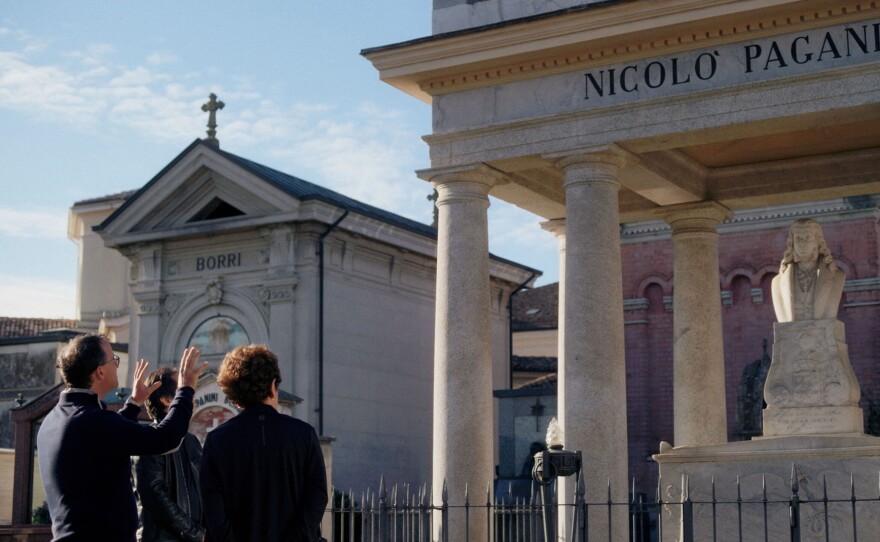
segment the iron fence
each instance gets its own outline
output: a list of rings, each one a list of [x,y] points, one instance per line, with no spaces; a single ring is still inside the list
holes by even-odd
[[[572,504],[558,504],[558,487],[555,482],[547,486],[545,491],[533,481],[527,496],[517,495],[511,487],[494,493],[488,486],[484,496],[474,503],[466,488],[460,503],[451,503],[445,486],[438,501],[434,502],[428,487],[393,486],[387,489],[383,478],[376,492],[367,491],[357,497],[350,491],[344,494],[334,491],[333,505],[329,508],[331,531],[323,536],[330,542],[450,542],[450,520],[461,523],[464,540],[454,542],[545,542],[556,540],[557,517],[563,514],[566,533],[557,539],[575,542],[872,542],[880,541],[880,472],[878,476],[875,496],[857,496],[854,480],[850,474],[847,496],[829,496],[829,484],[823,476],[821,496],[809,496],[802,491],[796,467],[792,466],[789,494],[784,498],[770,494],[764,477],[757,498],[743,496],[739,477],[734,485],[735,498],[717,498],[715,479],[701,497],[693,495],[688,478],[682,479],[680,499],[663,498],[660,481],[653,497],[635,491],[634,481],[627,502],[614,502],[609,484],[606,498],[590,502],[584,498],[584,479],[579,476],[576,480]],[[626,528],[614,532],[612,516],[626,512]],[[595,524],[604,525],[596,535]]]

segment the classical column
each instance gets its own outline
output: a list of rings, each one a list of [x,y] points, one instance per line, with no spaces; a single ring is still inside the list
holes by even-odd
[[[627,502],[627,411],[618,197],[618,172],[625,159],[612,147],[597,152],[573,154],[561,158],[556,165],[563,170],[566,202],[566,236],[563,307],[564,343],[559,365],[558,410],[564,433],[564,448],[573,451],[581,450],[588,481],[586,497],[589,503],[607,500],[607,481],[611,484],[613,502]],[[614,512],[610,526],[606,515],[590,517],[588,539],[593,540],[623,539],[629,531],[625,506]],[[566,483],[566,494],[559,497],[562,502],[571,502],[573,489]],[[558,540],[567,540],[571,532],[561,524]]]
[[[557,298],[557,359],[560,360],[564,359],[564,332],[565,328],[564,321],[565,295],[566,236],[566,231],[565,218],[549,220],[541,223],[542,229],[551,233],[557,239],[559,278]],[[562,388],[562,378],[565,376],[558,372],[557,378],[559,387]]]
[[[435,503],[440,503],[445,483],[450,505],[463,505],[466,487],[472,498],[484,492],[494,475],[493,431],[492,366],[490,346],[490,303],[487,213],[490,189],[500,177],[496,170],[480,165],[469,167],[437,169],[418,172],[421,178],[431,181],[437,191],[438,229],[434,353],[433,444],[433,493]],[[435,540],[441,528],[448,531],[450,540],[465,540],[465,518],[462,509],[454,508],[449,512],[449,526],[435,520]],[[486,540],[486,519],[471,516],[470,540]]]
[[[718,238],[717,227],[721,221],[730,216],[730,211],[716,202],[679,206],[668,211],[664,218],[671,225],[674,256],[674,376],[674,443],[675,447],[713,445],[727,442],[726,405],[719,269],[717,242]]]

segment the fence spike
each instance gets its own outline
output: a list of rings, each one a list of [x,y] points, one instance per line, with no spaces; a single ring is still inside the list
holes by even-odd
[[[635,477],[632,478],[631,489],[631,493],[632,497],[631,502],[634,503],[636,502],[636,492],[635,490],[636,486]]]
[[[827,487],[827,477],[824,473],[823,476],[823,500],[826,504],[828,502]]]
[[[797,493],[799,490],[799,483],[797,477],[796,465],[793,461],[791,471],[791,488],[793,493]]]
[[[611,483],[610,478],[608,478],[607,483],[607,501],[609,505],[612,504],[611,491]]]
[[[766,481],[766,474],[762,474],[762,490],[763,500],[766,504],[767,500]]]
[[[486,502],[487,506],[490,506],[491,502],[491,483],[487,481],[486,490]]]
[[[387,496],[386,486],[385,482],[385,478],[383,474],[380,479],[379,493],[379,497],[380,501],[384,500]]]
[[[448,502],[448,486],[447,481],[444,477],[441,496],[442,504],[445,506]],[[465,492],[467,496],[467,484],[465,487]]]
[[[715,503],[716,501],[716,494],[715,477],[716,476],[712,475],[711,480],[711,488],[712,502]]]
[[[851,472],[850,476],[851,496],[851,500],[854,501],[856,500],[854,488],[854,476],[852,472]]]

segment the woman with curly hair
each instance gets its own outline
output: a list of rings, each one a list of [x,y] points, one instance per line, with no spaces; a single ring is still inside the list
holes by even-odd
[[[224,540],[296,541],[310,542],[320,540],[320,524],[328,498],[326,471],[317,435],[313,427],[302,421],[278,412],[278,387],[282,380],[277,357],[264,345],[239,346],[226,355],[219,369],[218,384],[229,400],[242,409],[241,413],[210,432],[205,442],[200,475],[207,541]]]

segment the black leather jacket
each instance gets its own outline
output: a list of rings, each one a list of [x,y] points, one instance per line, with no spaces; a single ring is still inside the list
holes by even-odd
[[[205,532],[201,526],[201,498],[199,492],[199,471],[202,450],[197,438],[188,432],[177,450],[163,455],[143,456],[135,458],[134,475],[140,525],[137,534],[138,542],[202,542]]]

